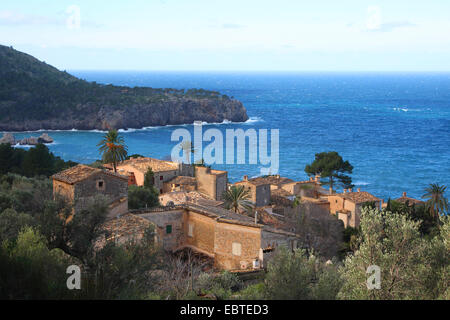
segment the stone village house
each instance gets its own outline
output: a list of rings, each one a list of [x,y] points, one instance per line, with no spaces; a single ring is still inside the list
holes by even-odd
[[[239,186],[243,185],[246,189],[250,190],[251,197],[251,201],[256,204],[256,207],[261,207],[268,206],[271,202],[273,196],[280,198],[285,198],[290,200],[294,200],[296,196],[303,197],[305,196],[316,197],[320,190],[320,176],[316,176],[315,179],[311,178],[307,181],[297,181],[278,175],[272,175],[248,179],[248,175],[244,176],[242,181],[236,182],[235,185]]]
[[[197,166],[145,157],[133,158],[116,164],[118,173],[129,177],[129,184],[134,184],[143,187],[145,175],[150,167],[154,173],[153,184],[160,194],[174,192],[186,191],[185,192],[197,191],[214,200],[221,200],[223,194],[226,190],[228,180],[226,171],[215,170],[208,167]],[[112,164],[106,164],[105,167],[112,170]]]
[[[53,184],[53,192],[54,196],[60,195],[73,204],[75,213],[84,209],[95,196],[102,195],[107,199],[108,209],[108,217],[113,217],[128,212],[128,177],[108,171],[80,164],[58,173],[52,176]]]
[[[219,207],[209,207],[191,203],[186,203],[179,206],[157,210],[142,211],[136,215],[153,223],[156,230],[156,243],[166,250],[174,252],[186,248],[199,252],[213,259],[215,268],[223,270],[241,270],[258,269],[264,266],[271,257],[276,246],[285,246],[292,249],[297,248],[298,240],[295,234],[256,223],[253,218],[235,213]]]
[[[381,209],[383,200],[380,199],[367,192],[359,190],[358,188],[356,192],[352,192],[352,189],[344,189],[343,193],[339,193],[333,194],[327,196],[330,208],[330,213],[336,215],[339,219],[343,221],[345,227],[350,226],[355,228],[359,226],[360,222],[360,217],[363,205],[369,202],[373,202],[378,209]]]

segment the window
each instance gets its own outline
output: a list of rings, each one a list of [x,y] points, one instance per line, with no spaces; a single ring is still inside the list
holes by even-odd
[[[233,242],[232,245],[232,254],[236,256],[241,256],[241,243]]]
[[[188,229],[188,235],[189,237],[193,237],[194,228],[194,224],[190,223],[189,222]]]
[[[166,234],[171,234],[172,232],[172,225],[166,225]]]
[[[105,188],[105,182],[102,180],[97,180],[96,185],[97,190],[104,190]]]
[[[161,174],[160,179],[161,180],[163,180],[163,176]]]

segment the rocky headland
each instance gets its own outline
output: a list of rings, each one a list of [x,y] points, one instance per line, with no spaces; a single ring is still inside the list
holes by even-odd
[[[212,122],[221,122],[225,121],[242,122],[248,120],[246,109],[240,101],[214,91],[199,89],[182,90],[169,88],[165,89],[158,89],[147,87],[129,87],[97,84],[80,79],[40,61],[29,55],[0,45],[0,131],[72,130],[70,129],[89,130],[127,129],[180,124],[191,124],[195,121]]]

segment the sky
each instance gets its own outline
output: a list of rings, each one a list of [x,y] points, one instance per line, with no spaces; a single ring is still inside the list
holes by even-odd
[[[446,0],[370,0],[275,0],[130,0],[114,1],[92,0],[57,0],[0,0],[0,43],[28,53],[62,70],[143,70],[206,71],[439,71],[450,72],[450,1]]]

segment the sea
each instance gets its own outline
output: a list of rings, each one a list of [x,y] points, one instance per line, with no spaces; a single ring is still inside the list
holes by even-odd
[[[450,186],[450,73],[394,73],[264,72],[200,72],[78,71],[69,72],[78,77],[99,83],[129,86],[148,86],[156,88],[200,88],[218,91],[241,101],[247,109],[249,120],[244,123],[233,123],[228,121],[218,124],[203,124],[203,131],[212,128],[219,129],[225,137],[227,129],[254,129],[259,134],[261,129],[268,129],[268,137],[277,128],[279,133],[279,174],[295,180],[306,180],[305,166],[313,161],[316,153],[335,150],[354,167],[351,177],[356,188],[369,192],[383,199],[398,198],[405,192],[412,197],[419,198],[425,193],[424,189],[432,182]],[[181,126],[148,127],[120,130],[128,147],[129,154],[138,154],[167,160],[177,142],[170,140],[174,130],[183,128],[193,133],[193,123]],[[47,131],[56,141],[48,147],[52,152],[66,160],[71,160],[82,163],[90,163],[100,158],[97,145],[104,131]],[[227,170],[230,182],[240,181],[245,174],[252,178],[261,175],[262,163],[250,164],[247,149],[245,164],[212,164],[213,168]],[[39,136],[42,132],[15,133],[16,138]]]

